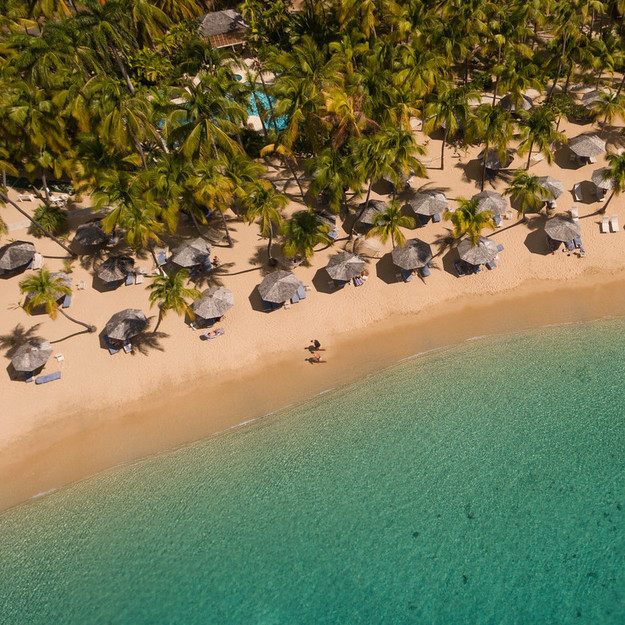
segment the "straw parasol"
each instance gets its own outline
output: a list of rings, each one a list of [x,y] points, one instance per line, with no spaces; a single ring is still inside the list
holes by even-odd
[[[571,150],[580,157],[589,158],[594,158],[605,152],[606,148],[605,142],[596,135],[580,135],[570,140],[568,144]]]
[[[392,257],[394,264],[403,269],[409,270],[416,269],[423,267],[432,259],[432,253],[430,245],[423,241],[417,238],[407,240],[405,246],[393,248]]]
[[[50,275],[51,280],[60,279],[60,285],[67,287],[72,287],[72,279],[67,273],[63,272],[51,272]],[[35,293],[28,292],[25,298],[24,307],[31,300],[35,297]],[[57,302],[65,297],[65,293],[60,293],[57,299]]]
[[[479,159],[486,163],[486,169],[499,170],[507,168],[513,162],[513,154],[512,150],[506,150],[506,157],[505,161],[502,161],[496,149],[489,149],[486,158],[484,149],[478,156]]]
[[[503,108],[507,110],[512,112],[520,110],[529,111],[533,106],[533,100],[528,96],[523,94],[522,97],[520,106],[518,106],[512,102],[511,94],[507,94],[499,100],[499,105]]]
[[[15,241],[0,248],[0,271],[13,271],[29,264],[33,258],[35,253],[35,248],[33,244],[29,242],[19,241]]]
[[[346,252],[341,252],[330,258],[326,270],[332,279],[336,280],[347,281],[361,274],[364,268],[365,262],[359,256]]]
[[[567,242],[572,240],[576,237],[581,235],[581,229],[580,225],[567,215],[558,214],[547,221],[545,225],[545,231],[553,240]]]
[[[494,191],[486,190],[474,195],[471,200],[478,199],[478,212],[492,211],[493,215],[500,215],[504,214],[508,207],[508,202],[502,195]]]
[[[581,101],[582,105],[587,109],[591,109],[596,102],[601,100],[601,96],[602,92],[596,89],[595,89],[588,92],[582,96]]]
[[[192,308],[195,315],[203,319],[213,319],[223,316],[234,304],[234,296],[232,292],[224,287],[213,287],[203,291],[201,297],[193,302]]]
[[[592,177],[592,182],[599,188],[605,190],[609,190],[613,188],[613,182],[611,178],[606,179],[602,178],[605,172],[609,171],[610,168],[604,167],[598,169],[593,172]]]
[[[551,197],[545,197],[541,196],[541,199],[544,201],[552,200],[560,196],[564,193],[564,188],[563,183],[550,176],[541,176],[537,180],[541,187],[545,188],[551,195]]]
[[[292,298],[295,294],[300,286],[300,280],[291,272],[282,270],[278,270],[266,276],[258,287],[262,299],[267,302],[278,303],[282,303]]]
[[[210,245],[203,239],[199,237],[192,241],[184,243],[175,249],[172,254],[170,261],[181,267],[193,267],[203,263],[210,257],[211,249]]]
[[[90,247],[100,245],[104,243],[109,239],[99,223],[93,222],[84,224],[80,225],[77,229],[73,239],[73,242],[84,247]]]
[[[374,221],[376,215],[381,213],[385,211],[387,207],[385,202],[378,200],[374,199],[369,201],[369,205],[360,218],[358,222],[367,225],[373,225]],[[365,203],[361,203],[359,206],[359,211],[364,207]]]
[[[136,336],[142,332],[147,324],[147,320],[145,315],[141,310],[135,309],[126,309],[116,313],[110,318],[105,327],[105,334],[108,338],[120,341],[126,341]]]
[[[427,216],[431,216],[444,211],[448,205],[448,200],[445,195],[441,192],[429,190],[419,192],[415,193],[407,202],[416,214]]]
[[[472,246],[470,239],[466,238],[459,243],[458,248],[458,252],[461,259],[473,265],[479,265],[492,261],[498,253],[497,244],[491,239],[487,237],[481,237],[477,245]]]
[[[98,267],[95,274],[104,282],[117,282],[125,279],[132,271],[134,267],[134,259],[128,256],[122,256],[111,256]]]
[[[15,370],[19,372],[32,372],[44,366],[48,360],[53,351],[50,342],[44,339],[33,338],[18,348],[12,358],[11,362]]]

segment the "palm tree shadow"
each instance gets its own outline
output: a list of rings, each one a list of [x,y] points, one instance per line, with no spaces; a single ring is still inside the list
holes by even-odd
[[[131,340],[133,348],[131,355],[136,355],[136,351],[143,355],[148,355],[149,351],[155,350],[163,352],[165,351],[160,341],[170,335],[162,331],[152,332],[146,330]]]
[[[456,240],[451,229],[446,227],[446,232],[440,235],[439,234],[431,244],[437,248],[437,252],[432,256],[435,258],[442,255],[447,251],[453,248],[456,244]]]
[[[398,275],[401,276],[399,268],[393,262],[391,253],[387,253],[382,256],[376,264],[376,274],[378,278],[387,284],[395,284],[399,282],[403,282],[400,278],[398,281]]]
[[[39,322],[26,330],[22,324],[17,324],[9,334],[3,335],[0,336],[0,348],[7,349],[5,356],[6,358],[11,359],[19,347],[30,340],[36,338],[43,338],[37,333],[41,325]]]
[[[276,270],[280,263],[280,247],[277,243],[272,246],[272,255],[274,256],[275,264],[270,266],[267,248],[266,245],[257,246],[252,256],[248,259],[248,263],[255,266],[251,268],[237,273],[246,273],[252,271],[259,271],[263,277]],[[236,274],[228,274],[232,276]]]
[[[90,333],[88,329],[84,329],[84,330],[77,331],[73,333],[59,339],[50,342],[51,345],[55,344],[60,343],[68,339],[84,334],[88,334]]]

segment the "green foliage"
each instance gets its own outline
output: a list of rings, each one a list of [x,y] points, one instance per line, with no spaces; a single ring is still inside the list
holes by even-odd
[[[43,204],[35,209],[33,217],[38,222],[45,228],[54,234],[59,234],[66,230],[68,221],[67,216],[67,212],[63,209],[55,205],[47,205]],[[40,239],[43,235],[42,231],[37,228],[32,224],[29,229],[29,234]]]

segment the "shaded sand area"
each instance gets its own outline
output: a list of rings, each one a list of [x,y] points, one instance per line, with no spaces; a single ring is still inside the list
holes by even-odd
[[[93,263],[103,260],[84,256],[73,264],[74,284],[83,279],[88,288],[75,292],[69,314],[97,326],[98,335],[80,333],[80,328],[60,316],[55,322],[44,315],[28,316],[20,306],[19,276],[0,281],[0,335],[7,338],[27,334],[45,337],[53,343],[54,354],[63,354],[63,363],[51,358],[44,373],[62,369],[62,380],[40,386],[11,380],[5,371],[0,377],[0,507],[5,507],[110,466],[197,439],[319,393],[418,352],[450,344],[475,336],[555,323],[625,314],[625,219],[618,196],[608,206],[608,215],[620,213],[621,228],[617,233],[600,234],[601,204],[589,194],[591,173],[606,162],[601,156],[594,165],[579,166],[571,162],[566,146],[556,153],[556,164],[534,163],[529,171],[562,180],[566,193],[558,199],[556,213],[568,211],[574,202],[570,191],[575,183],[583,182],[579,212],[586,257],[548,252],[544,233],[545,213],[529,216],[529,221],[503,220],[503,226],[489,236],[504,246],[495,270],[458,279],[452,267],[458,252],[448,246],[450,223],[444,222],[405,232],[431,243],[436,253],[430,278],[399,283],[390,256],[390,243],[375,254],[361,247],[370,276],[365,285],[331,292],[324,267],[331,255],[353,245],[345,239],[315,255],[311,266],[295,268],[296,276],[311,287],[306,299],[288,309],[264,314],[256,287],[266,272],[266,242],[258,237],[258,228],[230,219],[235,248],[214,247],[223,264],[209,284],[222,284],[234,292],[235,305],[220,325],[227,331],[220,339],[204,342],[174,312],[167,315],[156,335],[148,333],[131,354],[108,355],[99,335],[110,315],[125,308],[142,308],[156,323],[156,310],[150,310],[145,285],[122,286],[115,291],[99,292],[93,286]],[[449,146],[444,171],[437,169],[441,138],[436,135],[418,140],[428,142],[429,180],[419,180],[412,186],[441,189],[450,197],[470,197],[479,190],[479,145],[457,153]],[[9,206],[2,213],[11,230],[2,243],[12,239],[30,239],[19,213]],[[48,240],[34,240],[51,271],[63,269],[61,250]],[[325,345],[327,364],[310,365],[306,348],[314,337]],[[568,138],[593,130],[591,126],[562,123]],[[93,217],[84,206],[72,211],[72,226]],[[292,200],[287,212],[300,208],[294,183],[285,187]],[[508,182],[502,174],[486,186],[502,192]],[[619,149],[620,134],[605,133],[609,149]],[[153,262],[148,254],[135,264],[152,272]],[[510,169],[524,166],[525,159],[516,157]],[[373,197],[388,199],[382,184]],[[282,179],[285,175],[276,170],[272,177]],[[33,211],[34,204],[21,206]]]

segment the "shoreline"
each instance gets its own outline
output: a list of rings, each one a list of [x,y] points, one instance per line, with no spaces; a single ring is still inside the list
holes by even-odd
[[[148,456],[173,450],[271,415],[400,362],[453,346],[469,340],[544,327],[625,315],[625,270],[601,274],[590,266],[587,271],[566,281],[528,279],[518,286],[492,294],[470,294],[441,300],[426,310],[396,313],[353,332],[333,332],[324,340],[328,362],[322,366],[308,364],[304,347],[277,352],[257,358],[252,372],[231,369],[217,380],[205,381],[199,378],[185,384],[175,382],[159,388],[158,397],[139,399],[123,408],[114,407],[63,415],[5,444],[0,457],[0,512],[119,465],[137,461]],[[184,406],[184,418],[179,418],[180,406]]]

